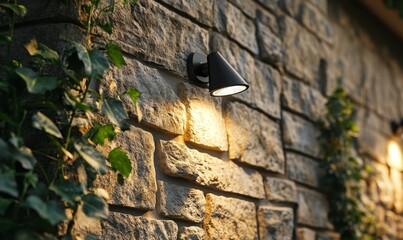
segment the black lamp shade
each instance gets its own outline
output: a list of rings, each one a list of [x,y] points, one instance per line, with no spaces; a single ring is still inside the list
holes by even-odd
[[[242,92],[248,89],[250,87],[247,83],[235,70],[225,59],[219,52],[212,52],[207,57],[209,77],[209,91],[212,96],[226,96],[231,95]]]

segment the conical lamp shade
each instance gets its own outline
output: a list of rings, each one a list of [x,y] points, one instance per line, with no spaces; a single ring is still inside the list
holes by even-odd
[[[219,52],[214,52],[209,54],[207,58],[209,75],[209,91],[212,96],[226,96],[231,95],[242,92],[248,89],[250,87],[247,83],[235,70],[224,58]]]

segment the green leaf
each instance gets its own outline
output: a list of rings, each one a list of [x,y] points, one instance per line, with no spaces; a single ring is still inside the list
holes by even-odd
[[[107,98],[109,99],[103,99],[102,106],[102,111],[109,119],[112,123],[118,126],[122,131],[130,129],[129,118],[126,111],[123,106],[122,102],[119,100],[111,98]]]
[[[65,201],[71,204],[72,205],[76,202],[80,200],[80,197],[83,192],[83,188],[82,185],[81,185],[76,182],[61,180],[59,180],[50,185],[49,189],[53,191],[58,195]]]
[[[106,45],[107,50],[107,54],[111,61],[115,66],[119,68],[124,65],[126,65],[126,63],[123,57],[121,49],[117,44],[110,42]]]
[[[34,210],[43,218],[49,221],[52,225],[56,225],[62,221],[67,219],[67,217],[65,214],[64,208],[60,205],[56,201],[52,200],[45,202],[43,200],[36,196],[30,196],[26,199],[26,203],[28,207]]]
[[[35,157],[34,157],[30,148],[23,146],[19,148],[14,150],[13,153],[13,158],[20,163],[23,168],[29,170],[35,169],[34,168],[34,167],[37,161]]]
[[[33,123],[33,127],[46,132],[58,138],[60,138],[62,139],[63,137],[61,133],[55,124],[50,119],[40,112],[37,112],[32,118]]]
[[[102,174],[106,173],[108,168],[107,168],[105,160],[105,157],[96,149],[93,146],[84,144],[74,144],[75,147],[80,156],[94,169]]]
[[[97,195],[92,193],[85,195],[82,197],[83,205],[83,211],[87,216],[96,218],[105,219],[107,218],[108,214],[108,206],[104,199],[103,199]]]
[[[67,92],[64,92],[65,98],[65,99],[69,104],[77,109],[87,111],[93,111],[94,109],[90,106],[77,100],[78,99]]]
[[[141,96],[141,94],[136,88],[132,87],[130,87],[127,91],[126,93],[129,95],[132,100],[132,101],[134,105],[135,106],[136,106],[137,100],[137,98]]]
[[[7,3],[0,3],[0,7],[1,7],[9,9],[19,16],[23,17],[24,16],[26,15],[27,11],[26,7],[22,5]]]
[[[106,32],[106,33],[111,34],[112,34],[112,28],[110,24],[108,23],[98,23],[98,26]]]
[[[105,138],[106,139],[108,139],[110,141],[112,141],[115,136],[116,132],[115,134],[114,128],[112,124],[103,125],[95,121],[94,124],[94,125],[89,132],[90,132],[90,139],[96,144],[104,145]]]
[[[83,63],[84,67],[84,70],[87,75],[90,76],[92,72],[91,59],[89,54],[87,50],[82,44],[77,43],[75,44],[74,45],[74,49],[77,54],[79,60]]]
[[[12,202],[11,200],[3,198],[0,198],[0,215],[3,215],[9,206]]]
[[[10,170],[10,171],[0,173],[0,192],[6,193],[14,197],[18,197],[17,183],[15,179],[15,172]]]
[[[42,94],[48,91],[56,89],[58,85],[58,80],[56,77],[46,76],[42,76],[29,68],[27,68],[22,67],[15,70],[16,74],[20,76],[25,82],[27,86],[27,88],[30,93],[37,94]]]
[[[109,67],[109,63],[107,59],[104,55],[104,53],[97,49],[95,49],[88,52],[91,60],[92,72],[92,76],[99,79],[100,78],[102,78],[104,73]]]
[[[132,170],[131,162],[128,157],[126,153],[127,152],[122,151],[119,147],[117,147],[114,149],[109,153],[108,160],[111,164],[112,168],[116,170],[120,173],[126,177],[128,177],[130,174]]]
[[[31,56],[40,56],[44,59],[53,62],[57,62],[55,61],[59,60],[59,56],[57,52],[51,49],[45,45],[37,42],[36,39],[32,39],[29,43],[25,44],[24,46],[27,50]]]

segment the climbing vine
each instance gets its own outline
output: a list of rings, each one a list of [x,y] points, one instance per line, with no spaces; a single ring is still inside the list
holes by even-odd
[[[60,53],[33,39],[24,46],[31,57],[29,65],[13,59],[13,51],[15,43],[14,29],[17,19],[23,18],[27,12],[26,7],[13,0],[0,0],[0,26],[6,26],[6,31],[0,32],[0,191],[0,239],[71,239],[76,217],[81,212],[90,217],[100,219],[106,218],[108,214],[108,206],[105,199],[105,190],[93,188],[93,181],[96,175],[114,171],[118,173],[120,184],[131,173],[131,162],[126,153],[117,146],[105,155],[98,148],[112,140],[117,132],[130,129],[129,118],[119,97],[125,94],[130,96],[134,105],[140,93],[133,88],[114,96],[105,96],[95,86],[103,80],[104,72],[113,66],[118,68],[126,64],[119,46],[115,43],[99,37],[112,33],[112,25],[104,20],[106,15],[114,12],[116,4],[136,4],[136,1],[111,1],[93,0],[83,1],[80,6],[81,26],[85,33],[85,43],[70,42],[65,51]],[[94,34],[102,31],[106,33],[97,35],[98,43],[93,43]],[[72,4],[67,1],[59,4]]]
[[[373,170],[370,166],[365,164],[352,154],[354,142],[358,134],[358,128],[353,117],[355,106],[348,100],[347,95],[341,87],[338,87],[328,99],[326,106],[326,113],[323,118],[319,123],[321,133],[319,139],[321,144],[322,154],[324,158],[321,162],[321,168],[323,172],[322,186],[327,195],[329,202],[329,218],[334,225],[336,231],[340,232],[342,239],[358,240],[359,239],[376,239],[376,224],[373,210],[362,201],[362,197],[365,193],[361,186],[363,182],[368,181],[373,174]]]

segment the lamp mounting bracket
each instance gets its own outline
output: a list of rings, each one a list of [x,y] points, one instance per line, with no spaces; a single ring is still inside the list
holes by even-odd
[[[208,88],[209,84],[208,70],[207,59],[206,55],[198,53],[193,53],[188,56],[187,61],[187,71],[189,80],[190,80],[195,84],[201,87]]]

